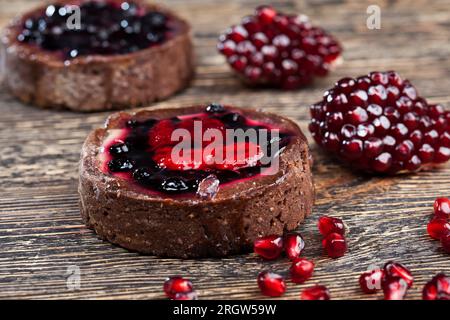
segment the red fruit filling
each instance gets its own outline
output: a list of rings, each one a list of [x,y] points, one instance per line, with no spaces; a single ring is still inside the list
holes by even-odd
[[[402,300],[405,296],[407,292],[408,286],[408,285],[404,279],[399,277],[392,277],[387,279],[383,283],[384,300]]]
[[[442,247],[445,252],[450,254],[450,232],[448,232],[448,233],[442,236],[441,239],[441,243]]]
[[[323,100],[311,106],[310,110],[312,118],[309,128],[316,142],[330,153],[340,159],[351,167],[364,171],[373,173],[394,174],[403,171],[416,171],[423,167],[446,162],[450,159],[450,112],[439,105],[428,104],[426,100],[418,95],[417,91],[408,80],[404,80],[394,71],[386,72],[373,72],[368,75],[355,78],[345,78],[338,81],[333,88],[325,92]]]
[[[338,258],[343,256],[347,250],[347,246],[345,238],[341,234],[337,233],[332,233],[323,239],[322,244],[328,256],[332,258]]]
[[[254,241],[254,252],[264,258],[264,259],[271,260],[275,259],[279,257],[283,249],[283,238],[279,236],[273,235],[269,235],[271,236],[267,236],[259,238]]]
[[[215,179],[217,183],[213,181],[212,185],[221,185],[258,176],[262,171],[270,166],[270,160],[277,156],[277,152],[289,144],[291,134],[267,123],[248,118],[239,111],[217,104],[211,104],[201,113],[184,115],[167,119],[123,119],[122,127],[118,129],[111,129],[103,147],[101,158],[104,172],[129,180],[148,190],[175,195],[197,193],[205,179]]]
[[[377,290],[381,289],[382,282],[384,275],[384,271],[381,269],[374,269],[376,270],[372,270],[365,272],[360,276],[359,281],[360,287],[364,293],[371,294],[377,292]]]
[[[431,219],[427,226],[427,231],[430,236],[434,239],[439,240],[448,233],[450,233],[450,222],[446,219],[440,218],[434,217],[436,218]]]
[[[422,296],[424,300],[450,300],[450,277],[449,277],[442,273],[441,273],[433,277],[431,281],[428,282],[424,287],[422,292]]]
[[[443,198],[437,198],[434,203],[434,212],[436,217],[447,219],[450,219],[450,199],[441,197]]]
[[[175,299],[178,294],[178,298],[181,298],[182,295],[186,295],[192,293],[193,291],[193,286],[191,281],[178,276],[174,276],[176,277],[171,277],[166,279],[164,283],[163,289],[167,297],[171,299]]]
[[[409,289],[412,285],[414,280],[412,275],[409,269],[404,266],[403,264],[392,261],[390,261],[385,264],[383,269],[384,271],[385,279],[383,280],[387,280],[390,278],[400,278],[404,280],[407,285]]]
[[[345,228],[344,224],[342,220],[337,218],[325,216],[323,216],[319,218],[318,223],[319,232],[325,237],[331,233],[337,233],[343,235],[345,234]]]
[[[71,59],[81,56],[92,54],[101,54],[101,55],[130,53],[162,43],[171,36],[176,28],[176,23],[165,14],[157,11],[150,11],[132,1],[105,0],[103,1],[86,1],[79,4],[80,14],[80,25],[75,27],[70,25],[71,17],[76,11],[71,9],[69,5],[54,4],[48,5],[45,9],[26,18],[23,22],[22,29],[17,38],[20,42],[38,46],[48,51],[61,53],[64,59]]]
[[[294,89],[308,84],[317,76],[325,76],[341,54],[341,48],[338,42],[322,29],[311,25],[306,16],[300,15],[291,15],[282,13],[269,6],[263,6],[256,9],[254,15],[243,18],[241,24],[231,27],[219,39],[218,49],[226,58],[231,67],[251,84],[258,85],[265,85],[287,89]]]
[[[304,289],[301,294],[301,299],[304,300],[330,300],[330,294],[328,289],[324,286],[320,285],[317,285],[312,287]]]
[[[300,256],[305,246],[305,243],[302,237],[299,233],[291,233],[284,236],[284,246],[285,252],[287,256],[290,260],[294,260]]]
[[[271,297],[278,297],[284,294],[286,290],[286,285],[283,277],[275,273],[267,271],[264,271],[259,274],[257,278],[257,282],[262,294]]]
[[[304,258],[299,258],[294,260],[290,268],[290,270],[291,278],[292,282],[301,284],[310,279],[313,273],[314,269],[314,263]]]

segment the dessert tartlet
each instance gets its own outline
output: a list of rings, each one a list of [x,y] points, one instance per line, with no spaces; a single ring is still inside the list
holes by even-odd
[[[84,222],[102,238],[126,248],[143,253],[177,258],[224,256],[243,252],[251,248],[254,240],[259,237],[272,234],[278,234],[295,229],[311,211],[314,199],[314,189],[311,172],[311,159],[306,138],[295,123],[283,117],[254,110],[213,104],[206,106],[141,111],[134,114],[121,112],[113,115],[108,119],[104,127],[91,132],[83,145],[81,154],[79,187],[81,214]],[[187,141],[192,154],[181,154],[177,159],[175,150],[181,141],[173,137],[176,132],[189,133]],[[229,133],[256,132],[261,133],[256,140],[235,138],[229,139]],[[227,136],[222,141],[205,138],[212,133]],[[195,135],[200,132],[202,139]]]
[[[131,1],[117,0],[62,0],[36,9],[23,15],[10,23],[2,33],[0,47],[5,83],[10,92],[24,102],[47,108],[61,108],[79,111],[96,111],[138,106],[168,97],[188,85],[194,70],[190,26],[183,20],[167,9],[135,0]]]

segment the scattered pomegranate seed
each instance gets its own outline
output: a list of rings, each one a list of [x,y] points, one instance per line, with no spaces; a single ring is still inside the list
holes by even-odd
[[[408,288],[412,286],[414,279],[409,269],[407,268],[402,264],[397,262],[391,261],[390,261],[385,264],[383,269],[386,280],[390,278],[402,278],[405,282],[406,283]]]
[[[450,277],[447,277],[445,274],[441,273],[433,277],[431,281],[428,282],[424,287],[422,292],[422,296],[424,300],[450,300]]]
[[[434,210],[435,216],[441,218],[450,219],[450,199],[446,198],[437,198],[434,203]]]
[[[338,42],[322,29],[311,25],[306,16],[300,15],[289,15],[281,13],[269,6],[262,6],[256,9],[254,15],[243,18],[241,24],[230,28],[219,37],[218,49],[226,58],[231,67],[251,84],[278,87],[285,89],[295,89],[310,83],[314,77],[322,77],[326,75],[339,58],[342,50]]]
[[[271,236],[267,236],[259,238],[254,241],[254,252],[264,258],[264,259],[271,260],[275,259],[279,257],[283,249],[283,238],[279,236],[273,235],[269,235]]]
[[[290,268],[291,280],[295,283],[302,283],[308,280],[312,276],[314,269],[314,263],[304,258],[299,258],[294,261],[293,262],[291,267]]]
[[[304,289],[301,294],[301,299],[304,300],[330,300],[330,296],[329,291],[325,286],[319,285],[315,285],[315,286]]]
[[[286,285],[283,277],[275,273],[267,271],[264,271],[259,274],[257,278],[257,282],[262,294],[272,297],[278,297],[284,294],[286,290]]]
[[[383,284],[384,299],[387,300],[402,300],[405,296],[408,288],[408,284],[406,282],[403,278],[397,277],[393,277],[386,279],[386,280]]]
[[[340,257],[344,255],[347,249],[347,246],[345,238],[341,234],[337,233],[330,233],[324,240],[323,238],[322,244],[328,256],[332,258],[336,258]]]
[[[373,270],[367,271],[360,275],[359,282],[361,288],[364,293],[371,294],[377,292],[377,290],[381,289],[381,285],[384,275],[384,271],[381,269],[377,269]]]
[[[190,292],[184,293],[179,293],[175,294],[173,300],[198,300],[198,296],[196,292],[194,291]]]
[[[291,234],[287,234],[284,238],[284,246],[287,257],[291,260],[293,260],[297,258],[301,255],[301,253],[305,246],[305,243],[303,239],[299,233],[289,233]]]
[[[440,240],[443,236],[450,232],[450,222],[446,219],[438,218],[434,218],[428,223],[427,227],[427,231],[430,236],[434,239]]]
[[[343,235],[345,234],[345,227],[343,222],[341,219],[332,217],[324,216],[323,216],[319,218],[318,223],[319,232],[325,237],[331,233],[337,233]]]
[[[419,97],[416,90],[408,80],[404,80],[394,71],[374,72],[357,78],[344,78],[337,82],[334,87],[325,92],[323,100],[310,107],[312,119],[309,128],[315,141],[330,153],[336,156],[353,168],[372,173],[393,174],[406,171],[416,171],[425,165],[444,163],[450,159],[450,111],[445,111],[443,106],[428,104],[424,98]]]
[[[175,299],[176,295],[179,294],[184,294],[191,293],[193,290],[193,286],[191,281],[187,279],[185,279],[179,276],[174,276],[176,277],[170,277],[165,280],[164,284],[163,289],[166,295],[171,299]]]
[[[441,237],[441,244],[445,252],[450,253],[450,232],[445,235]]]

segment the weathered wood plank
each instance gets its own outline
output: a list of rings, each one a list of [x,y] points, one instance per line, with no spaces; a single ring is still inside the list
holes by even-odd
[[[88,132],[103,122],[108,113],[82,114],[41,110],[20,104],[1,88],[0,95],[0,231],[0,298],[129,298],[133,299],[162,298],[161,285],[166,276],[177,274],[188,275],[194,282],[202,298],[246,299],[261,298],[255,283],[256,274],[267,267],[285,274],[288,267],[288,261],[264,262],[250,254],[220,259],[187,260],[161,259],[132,253],[99,240],[82,225],[77,204],[77,163],[81,144]],[[193,23],[198,62],[198,73],[190,88],[168,100],[157,104],[158,107],[186,105],[210,101],[224,102],[241,106],[254,106],[291,117],[306,131],[308,119],[308,105],[319,99],[326,88],[342,76],[363,74],[374,69],[395,69],[412,80],[424,95],[434,102],[441,102],[450,106],[450,2],[446,0],[432,1],[377,1],[382,9],[382,29],[378,31],[367,30],[365,24],[367,1],[277,1],[280,8],[304,12],[333,32],[343,41],[345,63],[328,77],[303,90],[288,92],[249,89],[239,84],[215,49],[216,37],[230,22],[237,22],[241,16],[252,11],[259,1],[243,1],[171,0],[162,2],[172,6]],[[432,202],[436,196],[450,195],[450,165],[444,166],[439,170],[392,178],[374,178],[358,176],[329,159],[312,144],[316,163],[314,170],[317,192],[315,212],[300,228],[308,245],[304,255],[315,260],[317,267],[313,279],[304,285],[289,284],[288,293],[282,298],[297,299],[301,289],[316,282],[327,285],[336,299],[375,299],[381,296],[363,296],[358,289],[357,277],[370,264],[381,264],[390,259],[402,261],[411,268],[417,282],[409,294],[410,298],[420,298],[421,286],[438,271],[450,272],[449,256],[444,254],[437,243],[426,236],[425,226],[432,210]],[[349,228],[349,253],[340,259],[332,260],[322,256],[316,221],[322,213],[343,217]],[[12,16],[41,2],[36,0],[0,1],[0,26],[4,25]],[[67,269],[71,264],[81,268],[81,290],[71,291],[66,287]]]

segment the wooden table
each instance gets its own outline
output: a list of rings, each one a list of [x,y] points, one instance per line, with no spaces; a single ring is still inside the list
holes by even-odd
[[[1,88],[0,96],[0,298],[48,298],[149,299],[162,298],[162,284],[165,277],[178,274],[191,278],[202,299],[247,299],[262,298],[256,285],[256,276],[259,271],[270,268],[284,274],[290,264],[284,259],[273,262],[265,262],[251,254],[219,259],[188,260],[162,259],[132,253],[99,240],[81,221],[77,201],[77,165],[81,145],[89,130],[102,124],[108,113],[83,114],[39,110],[19,103]],[[309,115],[307,106],[321,98],[323,91],[343,76],[364,74],[372,70],[394,69],[411,80],[430,101],[450,105],[450,1],[379,1],[382,11],[381,30],[367,30],[366,25],[366,7],[377,1],[276,1],[279,7],[288,11],[304,13],[340,38],[345,48],[345,63],[327,78],[304,90],[288,92],[246,89],[232,74],[215,48],[218,34],[231,23],[239,22],[240,17],[252,11],[259,1],[242,1],[173,0],[164,1],[193,23],[198,61],[197,75],[190,88],[157,106],[179,106],[211,101],[263,108],[295,119],[306,132]],[[408,294],[408,298],[420,298],[423,284],[439,271],[450,273],[450,257],[443,252],[438,242],[430,239],[426,233],[426,224],[430,217],[435,196],[450,196],[450,164],[439,170],[391,178],[373,178],[352,173],[325,157],[312,142],[312,152],[316,159],[314,171],[317,190],[317,199],[314,212],[300,228],[307,243],[305,255],[317,262],[314,277],[304,285],[295,285],[289,282],[285,299],[298,299],[302,289],[317,282],[328,286],[334,299],[379,299],[381,295],[367,296],[360,292],[357,281],[359,274],[372,264],[380,265],[391,259],[401,261],[411,269],[415,277],[415,284]],[[343,218],[348,226],[349,252],[340,259],[332,260],[323,256],[316,224],[319,216],[325,214]],[[4,25],[12,16],[39,3],[31,0],[0,0],[0,24]],[[80,290],[68,290],[67,281],[71,266],[77,266],[81,273]]]

